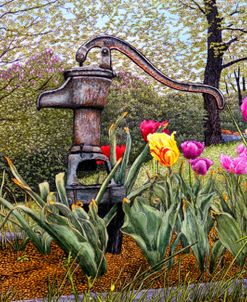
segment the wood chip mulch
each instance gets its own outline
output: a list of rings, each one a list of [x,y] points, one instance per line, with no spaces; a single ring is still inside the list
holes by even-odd
[[[45,297],[47,294],[47,289],[48,279],[50,279],[51,283],[56,281],[59,287],[64,279],[66,272],[65,262],[67,257],[61,249],[54,243],[52,243],[52,250],[50,255],[41,255],[30,242],[24,251],[19,252],[15,252],[10,248],[6,248],[0,251],[0,294],[7,292],[10,288],[15,294],[15,299],[28,299]],[[123,241],[122,252],[118,255],[106,254],[108,269],[107,273],[101,277],[97,279],[93,287],[92,291],[97,292],[104,292],[109,291],[112,284],[116,284],[116,290],[124,284],[131,281],[140,267],[142,271],[148,269],[148,265],[140,250],[132,239],[128,236],[124,236]],[[192,253],[188,254],[182,254],[176,256],[175,263],[171,270],[166,273],[166,286],[176,285],[185,278],[191,282],[196,282],[200,276],[200,272],[195,259]],[[84,292],[87,288],[88,281],[80,268],[75,271],[74,280],[80,294]],[[152,288],[160,288],[164,287],[164,274],[160,277],[152,284]],[[235,263],[228,273],[228,277],[237,275],[241,268]],[[228,267],[233,258],[229,253],[225,253],[224,267]],[[63,295],[71,294],[71,287],[68,281],[63,288]],[[199,281],[205,281],[210,280],[210,276],[205,273],[204,278]],[[222,277],[224,273],[220,273],[218,278]],[[247,274],[241,276],[246,278]]]

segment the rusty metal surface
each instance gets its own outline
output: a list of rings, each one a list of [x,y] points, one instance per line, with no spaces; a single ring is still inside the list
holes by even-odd
[[[92,161],[94,164],[96,160],[99,160],[104,162],[106,167],[107,172],[109,173],[111,169],[111,167],[109,159],[104,155],[100,153],[95,153],[93,152],[89,153],[83,152],[79,152],[81,153],[73,153],[69,154],[68,159],[67,184],[66,182],[66,184],[67,188],[71,189],[72,188],[79,187],[83,187],[79,182],[79,180],[77,176],[77,168],[78,170],[80,164],[84,162]],[[110,182],[113,183],[113,180]]]
[[[101,152],[100,146],[100,135],[101,113],[102,110],[107,103],[107,98],[112,79],[115,75],[111,70],[98,67],[86,66],[88,67],[79,67],[68,70],[64,72],[65,80],[64,84],[57,89],[51,90],[44,92],[39,96],[37,105],[38,109],[45,108],[66,108],[74,110],[73,135],[73,145],[70,152]]]
[[[39,95],[37,107],[39,111],[42,108],[63,108],[78,109],[86,107],[103,108],[106,104],[110,86],[111,84],[111,79],[115,76],[113,72],[99,68],[90,70],[89,67],[78,68],[65,71],[64,73],[66,80],[62,86],[57,89],[46,91]]]
[[[172,79],[166,76],[160,71],[155,67],[152,64],[145,56],[130,44],[118,38],[112,36],[106,35],[96,37],[85,43],[79,48],[76,54],[76,59],[81,66],[86,59],[88,52],[93,48],[100,48],[104,49],[117,50],[122,53],[128,57],[136,64],[147,73],[152,77],[161,83],[173,89],[183,91],[197,93],[205,93],[213,96],[216,102],[218,109],[224,109],[224,98],[221,91],[214,87],[205,84],[189,83],[179,82]]]
[[[79,109],[74,111],[74,141],[73,145],[82,145],[80,144],[95,146],[99,146],[100,144],[100,128],[101,114],[101,110],[96,110],[93,108],[85,108],[83,109]]]
[[[94,186],[76,186],[75,188],[71,187],[67,187],[66,190],[68,197],[70,203],[74,202],[75,199],[79,200],[83,202],[83,204],[89,204],[93,198],[94,200],[100,188],[100,185],[96,185]],[[126,190],[124,186],[122,186],[114,184],[115,185],[108,185],[107,189],[106,190],[100,203],[106,205],[106,204],[111,205],[117,203],[122,203],[123,198],[126,196]]]

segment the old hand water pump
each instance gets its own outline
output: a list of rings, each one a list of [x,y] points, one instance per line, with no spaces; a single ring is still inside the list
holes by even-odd
[[[101,113],[107,103],[107,97],[112,80],[115,75],[112,69],[111,56],[111,50],[118,50],[129,58],[148,74],[161,83],[171,88],[178,90],[196,93],[205,93],[211,95],[213,100],[217,103],[217,108],[222,109],[224,105],[224,100],[223,96],[219,90],[213,87],[201,84],[184,83],[173,80],[167,77],[150,63],[141,53],[128,43],[118,38],[106,35],[94,38],[81,46],[76,53],[76,58],[80,66],[64,72],[65,82],[60,88],[42,93],[39,97],[37,106],[39,110],[44,107],[63,108],[73,109],[74,113],[74,134],[73,143],[68,156],[68,165],[66,189],[68,197],[72,200],[75,198],[83,200],[83,203],[87,204],[95,197],[99,188],[99,184],[93,185],[83,185],[78,182],[78,170],[89,164],[94,167],[96,160],[104,161],[108,174],[112,168],[108,158],[102,154],[100,146],[100,125]],[[109,209],[114,203],[120,203],[125,195],[125,190],[123,185],[116,185],[112,179],[103,197],[102,203],[104,207]],[[107,250],[114,253],[120,251],[121,245],[121,238],[120,229],[123,218],[120,206],[117,217],[109,231],[109,236],[110,244]],[[100,48],[101,60],[99,67],[87,66],[83,66],[89,51],[95,47]]]

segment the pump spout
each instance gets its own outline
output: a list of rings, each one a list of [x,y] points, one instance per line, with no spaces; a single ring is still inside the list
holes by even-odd
[[[46,91],[40,94],[38,98],[37,105],[37,109],[39,110],[42,108],[71,108],[70,100],[71,96],[70,89],[71,83],[71,78],[68,78],[61,87],[58,88],[53,90]]]
[[[64,72],[65,79],[66,79],[63,85],[57,89],[52,90],[41,93],[38,99],[37,108],[39,110],[44,107],[57,108],[69,108],[74,110],[79,109],[91,107],[92,108],[103,109],[107,102],[107,98],[110,86],[112,79],[115,75],[111,70],[104,69],[87,66],[88,67],[79,67],[68,70]]]

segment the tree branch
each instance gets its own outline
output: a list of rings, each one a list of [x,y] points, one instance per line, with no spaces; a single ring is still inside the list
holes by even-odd
[[[232,38],[232,39],[225,43],[225,44],[227,48],[228,49],[232,43],[236,42],[239,38],[241,35],[240,36]]]
[[[242,57],[244,58],[241,58],[234,60],[222,65],[222,70],[239,62],[247,60],[247,57]]]
[[[34,90],[37,91],[42,91],[45,87],[50,81],[53,77],[53,75],[49,77],[48,78],[41,86]]]
[[[16,90],[18,89],[16,87],[14,88],[10,91],[4,95],[0,97],[0,101],[1,101],[5,98],[9,96]]]
[[[195,0],[191,0],[197,7],[205,16],[206,13],[204,9],[203,11],[203,9]]]
[[[0,19],[7,15],[12,15],[24,12],[26,12],[37,9],[45,7],[51,5],[49,4],[53,4],[57,2],[57,0],[52,0],[54,1],[51,1],[41,5],[37,5],[32,7],[27,8],[14,11],[8,11],[4,12],[1,16],[0,14]]]
[[[232,16],[236,14],[242,12],[240,10],[236,10],[230,14],[228,15],[231,16]]]
[[[0,88],[0,90],[5,90],[10,84],[13,80],[13,78],[11,78],[4,86]]]
[[[0,7],[4,7],[4,6],[9,4],[15,0],[8,0],[10,1],[6,1],[6,2],[1,4]]]
[[[231,11],[233,12],[228,15],[231,16],[232,16],[238,13],[240,13],[240,10],[237,8],[239,8],[239,4],[236,4],[236,7],[234,11]]]
[[[245,33],[247,33],[247,30],[240,28],[232,28],[228,26],[229,27],[225,27],[225,29],[223,26],[222,30],[239,31]]]
[[[191,0],[193,4],[194,4],[198,7],[197,8],[193,6],[188,4],[189,3],[185,3],[181,0],[178,1],[184,6],[190,9],[195,10],[199,9],[205,16],[205,12],[202,8],[195,0]]]

